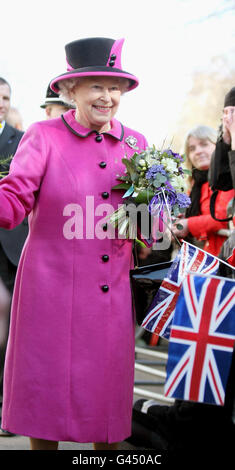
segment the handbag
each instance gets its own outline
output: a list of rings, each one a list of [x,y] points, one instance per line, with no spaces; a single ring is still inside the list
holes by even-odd
[[[212,217],[217,221],[223,222],[225,221],[229,221],[233,220],[233,218],[235,211],[235,198],[233,198],[232,206],[231,208],[229,207],[231,214],[230,216],[222,219],[217,218],[215,214],[216,199],[218,195],[219,191],[220,190],[214,190],[211,196],[210,201],[210,212]]]
[[[163,280],[166,276],[169,269],[173,261],[168,261],[145,266],[137,267],[130,270],[130,281],[132,296],[133,309],[136,317],[136,321],[138,325],[141,325],[154,298]]]
[[[133,311],[135,315],[137,324],[141,325],[156,294],[163,280],[166,276],[168,271],[172,264],[173,260],[161,262],[139,267],[138,264],[138,260],[136,240],[134,240],[133,253],[135,268],[130,270],[129,274],[132,298]],[[170,231],[176,243],[181,247],[181,243],[169,226],[164,222]]]

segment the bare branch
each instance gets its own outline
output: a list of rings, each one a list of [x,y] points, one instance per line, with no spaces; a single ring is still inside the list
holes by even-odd
[[[201,23],[205,21],[207,21],[213,18],[217,18],[229,12],[235,11],[235,5],[233,1],[233,4],[231,4],[228,6],[222,9],[220,9],[213,11],[207,15],[199,18],[197,18],[191,21],[186,23],[187,25]]]

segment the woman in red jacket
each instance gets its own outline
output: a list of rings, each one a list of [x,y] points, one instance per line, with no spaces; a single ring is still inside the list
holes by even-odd
[[[173,231],[177,237],[190,240],[193,239],[192,243],[198,245],[208,252],[217,256],[226,238],[225,231],[227,228],[227,222],[219,222],[213,219],[210,213],[210,200],[212,192],[208,183],[208,169],[210,164],[211,156],[215,148],[217,137],[217,133],[211,128],[207,126],[198,126],[190,131],[186,137],[185,146],[185,150],[187,166],[192,169],[192,175],[190,183],[191,189],[190,195],[192,202],[190,206],[187,210],[184,218],[176,221],[173,227]],[[215,212],[217,218],[221,219],[226,217],[227,207],[234,194],[233,190],[224,192],[222,190],[217,196]]]

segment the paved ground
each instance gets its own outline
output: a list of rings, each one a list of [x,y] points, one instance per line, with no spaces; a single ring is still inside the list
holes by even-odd
[[[8,437],[4,437],[0,436],[0,450],[29,450],[29,438],[21,436]],[[139,381],[150,382],[159,380],[158,378],[144,372],[136,371],[135,376],[135,381],[138,381],[138,388],[159,393],[163,393],[163,388],[161,385],[153,386],[148,384],[139,384]],[[92,450],[93,448],[91,443],[87,443],[83,444],[70,442],[60,442],[59,447],[60,450]],[[126,442],[122,442],[119,446],[119,450],[136,450],[134,449],[142,450],[138,446],[138,448]],[[144,355],[138,353],[138,360],[143,359],[144,363],[149,358]],[[134,395],[134,402],[142,397],[140,395]],[[139,346],[146,346],[141,340],[137,342]],[[164,370],[164,364],[161,368],[157,364],[158,369]],[[163,348],[156,348],[161,350]]]
[[[13,437],[0,437],[0,450],[29,450],[29,440],[27,437],[19,436],[15,436]],[[93,448],[92,443],[82,443],[84,444],[69,442],[61,442],[59,445],[59,450],[92,450]],[[129,450],[127,449],[133,450],[137,448],[126,442],[122,442],[124,443],[120,443],[119,450]]]

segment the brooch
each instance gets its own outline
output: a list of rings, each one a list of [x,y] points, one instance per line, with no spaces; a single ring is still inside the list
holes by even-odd
[[[133,136],[128,136],[125,140],[125,141],[129,146],[130,147],[134,149],[138,150],[138,147],[136,146],[137,142],[137,139]]]

